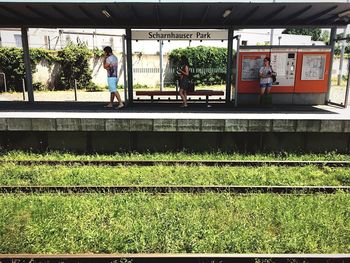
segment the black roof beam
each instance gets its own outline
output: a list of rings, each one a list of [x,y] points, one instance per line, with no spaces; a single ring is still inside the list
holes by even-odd
[[[160,25],[160,17],[158,4],[155,4],[154,8],[155,12],[156,20],[157,25]]]
[[[312,5],[310,5],[302,9],[301,10],[294,13],[285,18],[284,21],[287,21],[287,24],[290,24],[303,14],[310,10],[312,7]]]
[[[258,11],[260,7],[258,6],[255,7],[245,15],[243,20],[241,20],[240,24],[243,25],[247,22],[248,22],[251,17]]]
[[[15,16],[16,18],[17,19],[23,23],[27,22],[23,19],[29,20],[29,17],[17,11],[5,6],[1,5],[0,4],[0,8],[11,14]]]
[[[113,21],[114,24],[118,24],[118,20],[114,14],[111,9],[110,9],[106,6],[105,5],[104,10],[105,10],[107,11],[110,16],[110,17]]]
[[[78,5],[78,7],[83,14],[90,20],[91,23],[92,21],[92,24],[97,24],[96,22],[97,18],[96,18],[84,8],[80,5]]]
[[[307,18],[304,20],[306,24],[310,24],[314,21],[319,19],[323,16],[338,8],[338,6],[336,5],[334,6],[332,6],[332,7],[322,11],[312,16]]]
[[[224,24],[228,25],[232,25],[235,20],[236,19],[234,19],[236,15],[237,15],[242,11],[239,8],[239,6],[234,6],[236,7],[232,7],[232,9],[230,10],[232,10],[230,15],[226,18],[228,19],[225,19]]]
[[[184,7],[183,5],[180,6],[179,19],[179,25],[181,26],[183,22]]]
[[[33,13],[40,17],[40,19],[52,20],[52,17],[51,17],[45,13],[34,8],[34,7],[27,5],[26,4],[26,8],[29,10]]]
[[[72,23],[76,23],[76,19],[75,19],[70,15],[65,12],[58,7],[54,5],[52,5],[52,8],[61,15],[65,18],[70,22]]]
[[[138,20],[139,18],[139,16],[136,11],[134,6],[132,4],[130,5],[129,6],[129,7],[131,11],[133,16],[133,20],[136,20],[134,19]]]
[[[207,18],[210,8],[210,7],[211,6],[207,5],[205,10],[202,16],[201,20],[201,24],[202,26]]]
[[[277,9],[277,10],[270,13],[266,16],[263,18],[264,22],[264,24],[267,24],[268,23],[276,17],[281,12],[287,7],[285,5],[281,7]]]

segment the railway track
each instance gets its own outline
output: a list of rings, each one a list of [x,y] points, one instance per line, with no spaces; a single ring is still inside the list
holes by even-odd
[[[239,193],[243,194],[256,193],[266,193],[289,194],[308,194],[317,193],[332,194],[341,191],[350,192],[350,186],[242,186],[220,185],[197,186],[181,185],[171,186],[173,185],[159,186],[138,186],[132,185],[134,186],[0,186],[0,193],[69,193],[73,194],[80,193],[125,193],[136,192],[159,193],[173,193],[177,192],[184,193],[207,193],[211,192],[220,193]]]
[[[179,262],[184,263],[221,263],[236,262],[245,263],[266,262],[266,260],[271,260],[267,262],[277,262],[282,263],[286,262],[324,263],[345,263],[350,261],[350,254],[70,254],[54,255],[32,254],[0,254],[0,258],[2,263],[15,262],[64,262],[68,263],[73,262],[111,262],[115,263],[119,262],[148,263],[161,263],[159,262],[175,263]]]
[[[33,165],[66,165],[64,166],[73,165],[107,166],[152,166],[159,165],[170,166],[174,165],[201,166],[249,166],[255,167],[264,166],[282,166],[295,167],[308,166],[310,165],[320,167],[350,167],[350,161],[295,161],[253,160],[219,160],[215,161],[209,160],[105,160],[93,161],[89,160],[85,161],[81,160],[0,160],[0,164],[12,163],[18,165],[30,166]]]

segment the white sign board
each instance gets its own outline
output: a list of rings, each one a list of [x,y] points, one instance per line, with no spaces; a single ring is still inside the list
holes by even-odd
[[[302,70],[302,74],[301,79],[304,80],[322,80],[324,79],[325,65],[326,56],[324,55],[303,55]]]
[[[141,31],[132,31],[132,40],[227,40],[228,36],[227,30],[219,30],[197,31],[158,31],[160,30],[148,31],[143,30]]]
[[[242,75],[241,80],[244,81],[249,81],[258,80],[259,78],[259,71],[260,69],[263,65],[263,60],[265,57],[265,55],[244,55],[242,61]]]

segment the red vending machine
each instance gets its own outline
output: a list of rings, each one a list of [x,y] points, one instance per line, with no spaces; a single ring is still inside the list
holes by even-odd
[[[321,104],[325,103],[326,94],[328,90],[328,77],[330,66],[331,49],[327,46],[313,47],[315,46],[299,47],[287,47],[280,46],[276,47],[242,47],[239,56],[238,81],[238,105],[253,105],[259,103],[259,70],[263,64],[263,60],[266,56],[271,58],[271,67],[277,74],[276,80],[273,84],[271,92],[273,104],[300,104],[304,105]]]

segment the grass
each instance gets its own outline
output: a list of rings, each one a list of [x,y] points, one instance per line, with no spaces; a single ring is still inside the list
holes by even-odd
[[[303,154],[282,152],[278,153],[262,154],[264,153],[252,154],[226,153],[217,152],[209,153],[174,152],[172,153],[143,153],[141,154],[136,152],[132,153],[117,153],[110,155],[101,155],[97,154],[81,155],[65,152],[59,152],[55,151],[40,154],[36,153],[20,151],[2,151],[0,155],[1,160],[9,160],[7,161],[16,160],[300,160],[311,161],[322,160],[345,161],[350,161],[350,155],[343,154],[339,154],[335,152],[330,152],[322,154]]]
[[[333,195],[294,195],[284,196],[268,194],[240,195],[218,194],[205,194],[199,195],[183,194],[156,195],[141,193],[114,195],[89,194],[83,195],[22,195],[14,194],[0,195],[0,253],[153,253],[157,252],[166,253],[344,253],[350,253],[350,195],[340,192]]]
[[[207,253],[350,253],[350,194],[339,191],[335,194],[289,195],[267,194],[248,194],[244,195],[217,193],[193,194],[180,193],[164,194],[135,193],[117,194],[58,194],[0,194],[0,253]],[[24,166],[7,163],[0,165],[0,184],[9,185],[181,185],[350,185],[350,169],[308,166],[302,167],[280,167],[274,166],[252,167],[158,166],[151,167],[125,166],[110,167],[106,166]],[[118,153],[111,155],[77,155],[69,153],[54,152],[38,154],[29,152],[12,151],[0,153],[1,160],[184,160],[350,160],[349,156],[335,153],[315,154],[258,154],[252,155],[217,153],[194,154],[184,152],[163,154],[159,153],[140,154],[136,153]]]
[[[189,166],[163,166],[143,167],[133,166],[129,167],[125,166],[110,167],[106,166],[101,167],[97,166],[49,166],[45,165],[33,166],[22,166],[11,164],[6,164],[0,165],[0,185],[316,185],[333,185],[337,186],[342,185],[350,185],[350,169],[344,168],[331,168],[327,167],[319,168],[313,166],[297,167],[278,167],[274,166],[252,167],[221,167]]]

